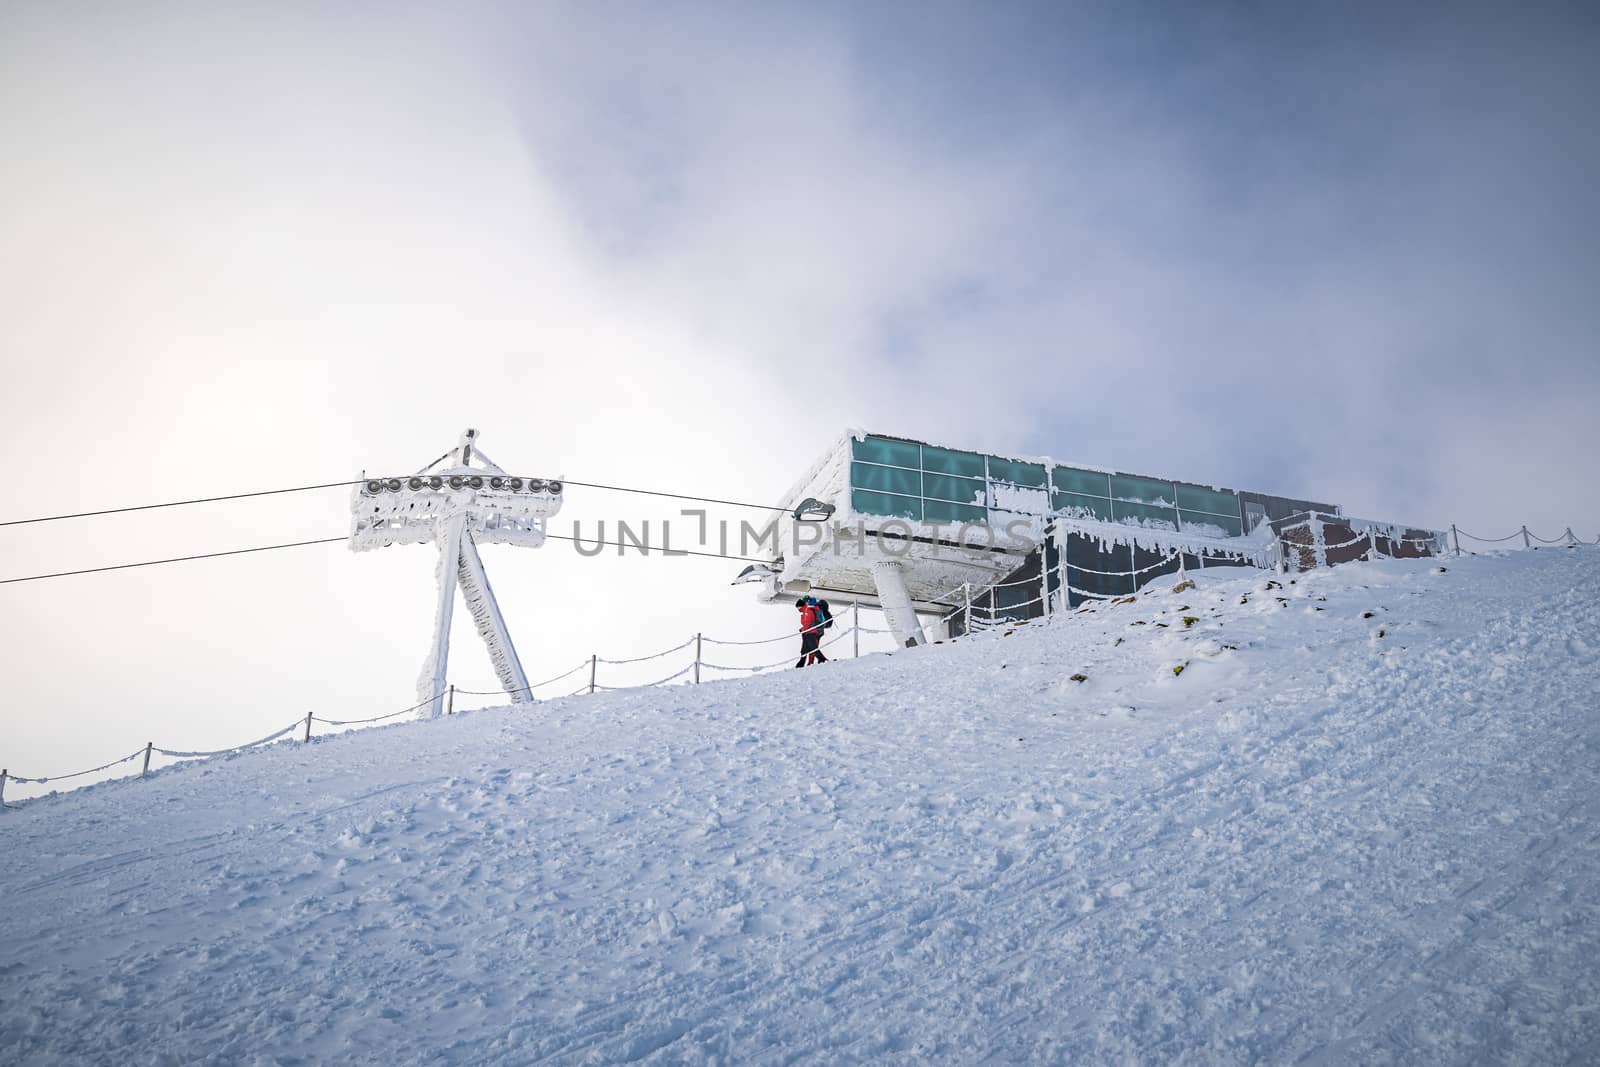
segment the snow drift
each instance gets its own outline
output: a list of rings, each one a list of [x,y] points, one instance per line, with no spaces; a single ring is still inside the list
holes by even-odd
[[[259,750],[27,803],[0,816],[0,1051],[8,1061],[178,1063],[998,1062],[1393,1063],[1592,1060],[1600,1049],[1600,715],[1600,552],[1576,548],[1463,559],[1357,563],[1285,579],[1250,571],[1173,594],[1169,578],[1140,598],[1006,631],[778,676],[576,698]]]

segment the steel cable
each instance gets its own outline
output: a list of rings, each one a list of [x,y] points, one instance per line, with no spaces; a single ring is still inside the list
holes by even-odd
[[[67,780],[99,772],[129,761],[141,755],[147,750],[142,745],[139,749],[129,755],[91,769],[66,774],[47,777],[27,777],[7,774],[7,781],[31,784],[44,784],[54,781]]]
[[[218,750],[204,751],[178,751],[154,747],[153,751],[172,758],[200,758],[234,753],[268,743],[292,732],[303,724],[304,719],[298,719],[288,726],[255,741]]]
[[[602,664],[615,665],[621,665],[648,661],[662,657],[684,649],[695,643],[695,638],[691,637],[681,644],[657,653],[645,656],[615,660],[597,657],[595,662]]]
[[[1484,543],[1497,543],[1510,540],[1521,535],[1521,530],[1516,531],[1506,537],[1496,538],[1484,538],[1473,535],[1464,530],[1457,528],[1456,531],[1459,535],[1468,537],[1470,539]]]

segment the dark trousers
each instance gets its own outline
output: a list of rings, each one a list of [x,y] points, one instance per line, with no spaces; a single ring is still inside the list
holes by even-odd
[[[822,663],[828,660],[818,648],[822,635],[820,631],[802,633],[802,642],[800,658],[795,667],[800,668],[812,663]]]

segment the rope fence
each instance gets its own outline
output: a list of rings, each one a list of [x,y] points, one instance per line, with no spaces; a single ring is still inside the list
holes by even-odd
[[[798,633],[792,632],[770,638],[749,640],[712,638],[699,633],[669,648],[643,656],[611,659],[594,655],[559,674],[517,690],[468,690],[451,685],[445,694],[447,714],[455,714],[455,695],[516,697],[568,679],[588,668],[588,679],[576,689],[558,694],[554,699],[663,686],[689,676],[698,685],[705,670],[750,675],[792,665],[791,657],[753,665],[728,665],[706,660],[702,646],[753,647],[794,641]],[[1021,603],[1002,606],[977,602],[970,582],[924,602],[949,607],[951,597],[963,597],[937,624],[964,614],[967,631],[979,632],[1016,622],[1016,614],[1041,604],[1046,618],[1065,591],[1096,602],[1132,596],[1131,592],[1105,593],[1076,587],[1066,580],[1068,570],[1101,577],[1134,579],[1177,562],[1182,572],[1181,550],[1154,563],[1127,571],[1100,571],[1060,559],[1060,577],[1052,591],[1047,575],[985,585],[976,595],[993,601],[995,590],[1032,585],[1040,590],[1039,595]],[[101,773],[143,757],[139,778],[148,777],[153,755],[181,761],[233,754],[278,742],[301,730],[303,744],[312,741],[313,723],[333,727],[364,726],[412,714],[441,698],[432,696],[400,710],[366,718],[333,719],[310,712],[286,726],[245,744],[213,750],[183,750],[158,747],[152,742],[127,755],[92,768],[53,776],[21,776],[0,767],[0,808],[5,808],[4,791],[7,784],[46,785]],[[1522,537],[1524,548],[1532,549],[1534,541],[1544,545],[1600,545],[1600,535],[1593,542],[1578,538],[1569,526],[1558,538],[1547,539],[1532,533],[1526,525],[1504,537],[1484,538],[1451,524],[1448,545],[1444,544],[1444,530],[1426,538],[1398,537],[1365,524],[1357,537],[1333,544],[1322,543],[1321,528],[1325,522],[1354,526],[1364,521],[1309,512],[1287,518],[1310,517],[1279,531],[1279,568],[1283,566],[1283,533],[1309,527],[1313,533],[1313,545],[1289,542],[1296,551],[1313,551],[1324,561],[1328,551],[1349,548],[1366,541],[1372,554],[1381,556],[1377,541],[1431,546],[1437,554],[1463,555],[1460,538],[1484,544],[1503,544]],[[653,661],[694,647],[692,662],[661,678],[632,685],[600,684],[599,666],[621,666]],[[853,603],[833,620],[848,614],[850,625],[817,645],[819,649],[830,648],[849,638],[856,658],[860,656],[860,636],[892,634],[894,630],[863,626],[860,617],[860,603]]]
[[[701,654],[701,645],[753,646],[795,641],[798,634],[793,632],[772,638],[751,641],[711,639],[699,633],[669,648],[643,656],[611,659],[594,655],[561,673],[518,690],[469,690],[450,685],[444,695],[448,714],[455,714],[454,700],[457,695],[514,697],[570,678],[587,668],[590,677],[574,691],[560,693],[553,699],[657,687],[689,677],[699,684],[703,670],[751,673],[794,664],[793,658],[748,666],[737,666],[708,663]],[[181,761],[234,754],[281,741],[300,730],[302,744],[312,740],[314,723],[330,727],[363,726],[409,716],[439,699],[431,696],[400,710],[363,718],[337,719],[310,713],[279,729],[245,744],[210,750],[168,749],[150,742],[130,754],[96,767],[54,776],[22,776],[0,768],[0,808],[8,807],[4,801],[5,785],[45,785],[77,779],[109,770],[143,757],[138,778],[148,777],[153,756]],[[694,646],[694,660],[664,677],[632,685],[609,685],[598,682],[598,667],[628,665],[657,660]],[[848,615],[851,624],[819,644],[819,648],[833,647],[845,639],[852,639],[859,657],[859,634],[891,632],[859,625],[859,605],[854,603],[833,619]]]

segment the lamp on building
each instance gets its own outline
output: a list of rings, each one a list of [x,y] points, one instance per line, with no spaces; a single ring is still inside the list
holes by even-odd
[[[807,497],[794,509],[792,516],[795,521],[823,521],[831,517],[836,510],[834,505],[822,502],[813,497]]]
[[[758,582],[763,582],[772,577],[777,573],[772,567],[766,564],[757,563],[746,566],[730,584],[746,584]]]

